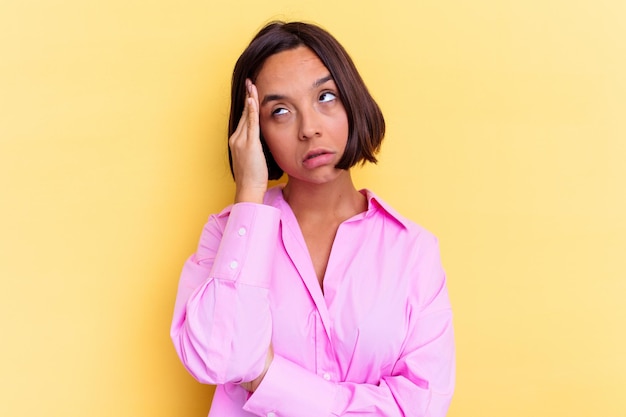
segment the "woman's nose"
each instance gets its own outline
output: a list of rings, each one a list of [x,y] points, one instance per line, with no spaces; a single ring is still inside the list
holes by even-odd
[[[300,113],[299,128],[299,140],[308,140],[314,137],[321,135],[322,129],[321,123],[321,119],[319,114],[315,108],[303,109]]]

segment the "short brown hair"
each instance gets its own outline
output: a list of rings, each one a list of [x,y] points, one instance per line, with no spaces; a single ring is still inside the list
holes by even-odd
[[[346,111],[349,125],[349,132],[345,152],[335,168],[348,169],[360,162],[377,162],[375,155],[379,150],[385,131],[385,122],[381,110],[370,94],[348,53],[332,35],[320,27],[307,23],[274,21],[263,27],[253,39],[238,59],[233,72],[231,91],[231,103],[228,133],[230,137],[236,129],[243,111],[246,94],[245,80],[249,78],[254,82],[266,59],[272,55],[301,46],[309,47],[320,59],[329,71],[338,88],[340,99]],[[279,179],[283,173],[271,154],[261,133],[261,140],[268,168],[269,180]],[[232,156],[229,148],[229,162],[233,178]]]

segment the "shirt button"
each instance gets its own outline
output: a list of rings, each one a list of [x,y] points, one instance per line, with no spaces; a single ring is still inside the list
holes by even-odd
[[[229,266],[230,266],[231,269],[236,269],[238,266],[238,262],[236,261],[232,261]]]
[[[238,231],[239,236],[244,236],[246,233],[246,229],[243,227],[241,227]]]
[[[331,377],[329,373],[325,373],[324,372],[323,377],[326,381],[330,381]]]
[[[274,412],[268,412],[267,415],[267,417],[276,417],[276,413]]]

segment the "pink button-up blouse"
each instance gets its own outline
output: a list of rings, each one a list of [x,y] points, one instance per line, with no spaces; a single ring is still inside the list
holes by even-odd
[[[368,210],[341,223],[336,235],[321,289],[295,215],[283,198],[281,187],[274,187],[266,193],[264,204],[241,203],[230,206],[217,215],[211,216],[202,233],[197,251],[185,264],[180,280],[171,333],[176,350],[188,371],[199,381],[217,385],[209,417],[267,416],[272,417],[379,416],[421,416],[444,417],[453,394],[455,367],[452,316],[436,238],[426,230],[402,217],[372,193],[367,190]],[[270,342],[274,350],[274,358],[262,382],[251,395],[238,384],[255,378],[262,372]]]

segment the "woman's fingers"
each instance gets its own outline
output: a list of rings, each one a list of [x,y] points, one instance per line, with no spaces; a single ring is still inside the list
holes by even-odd
[[[229,144],[233,161],[233,168],[237,188],[236,201],[248,201],[261,202],[267,188],[268,174],[267,166],[260,139],[259,105],[257,88],[248,80],[246,80],[246,98],[243,111],[237,127],[229,140]]]
[[[248,79],[246,82],[247,95],[246,102],[248,126],[248,134],[247,139],[251,139],[255,141],[260,141],[259,132],[259,111],[258,92],[255,85]]]
[[[235,131],[233,133],[229,139],[229,145],[236,141],[241,137],[241,134],[247,130],[247,124],[249,120],[249,107],[248,100],[249,94],[246,94],[246,99],[244,102],[244,108]]]
[[[231,142],[241,140],[246,141],[249,139],[260,141],[259,128],[259,111],[258,92],[255,86],[248,80],[246,80],[246,98],[244,102],[244,108],[236,129],[230,138]]]

